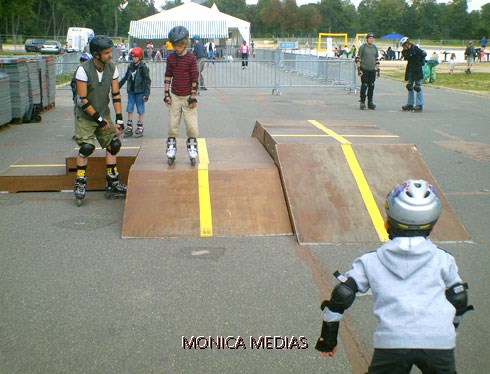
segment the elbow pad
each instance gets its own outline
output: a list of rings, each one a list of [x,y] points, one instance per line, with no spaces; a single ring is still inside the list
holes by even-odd
[[[455,307],[457,316],[461,316],[470,310],[472,310],[475,308],[471,305],[468,305],[468,295],[466,290],[469,288],[467,283],[462,284],[458,283],[447,289],[445,293],[448,300],[451,304]]]
[[[323,302],[321,307],[323,311],[324,307],[328,307],[330,311],[337,313],[343,314],[345,310],[351,306],[355,300],[356,294],[358,292],[358,288],[356,283],[354,279],[350,277],[346,278],[337,271],[334,274],[341,283],[337,284],[333,290],[331,295],[331,299]]]

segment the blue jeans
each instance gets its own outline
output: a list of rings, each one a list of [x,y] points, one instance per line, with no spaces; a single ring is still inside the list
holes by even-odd
[[[144,114],[145,112],[145,107],[143,99],[144,95],[143,93],[136,94],[133,92],[128,92],[128,100],[127,105],[126,112],[131,113],[135,112],[134,111],[134,106],[136,105],[137,110],[138,114]]]
[[[423,98],[422,85],[421,87],[422,80],[413,80],[409,74],[408,79],[407,87],[411,85],[411,90],[409,90],[408,95],[408,99],[407,104],[410,105],[414,105],[415,101],[415,105],[419,105],[423,106],[424,102]],[[419,92],[416,92],[415,89],[417,87],[420,89]]]

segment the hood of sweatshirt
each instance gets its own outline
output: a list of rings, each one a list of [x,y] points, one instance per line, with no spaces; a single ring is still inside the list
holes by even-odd
[[[382,264],[394,274],[403,279],[407,278],[431,260],[435,253],[436,248],[429,240],[422,237],[398,237],[387,242],[376,251],[377,256]]]

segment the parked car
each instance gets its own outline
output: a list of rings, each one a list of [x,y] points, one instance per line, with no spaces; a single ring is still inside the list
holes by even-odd
[[[45,39],[26,39],[25,44],[25,51],[28,52],[39,52],[41,46],[45,43]]]
[[[44,42],[42,46],[40,48],[40,52],[43,54],[59,54],[64,53],[64,49],[60,42],[52,40],[49,40]]]

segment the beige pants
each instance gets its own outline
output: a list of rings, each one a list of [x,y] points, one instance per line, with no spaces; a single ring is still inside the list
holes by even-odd
[[[172,102],[169,111],[169,122],[168,137],[179,137],[179,129],[182,116],[183,116],[186,127],[187,138],[197,138],[199,134],[198,128],[197,111],[197,107],[191,108],[190,109],[187,101],[190,96],[178,96],[170,93]]]

